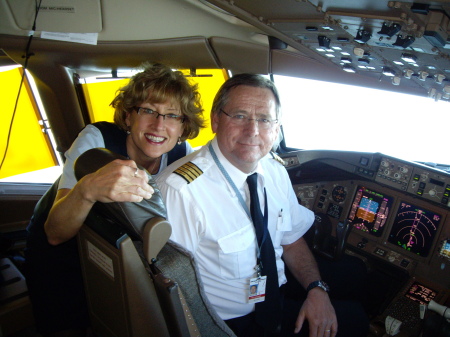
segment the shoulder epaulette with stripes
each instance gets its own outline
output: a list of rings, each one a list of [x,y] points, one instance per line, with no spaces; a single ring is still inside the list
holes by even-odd
[[[174,173],[180,176],[186,180],[188,184],[190,183],[200,176],[203,172],[198,166],[191,162],[187,162],[175,170]]]
[[[279,156],[274,152],[272,151],[270,152],[273,159],[274,159],[278,162],[284,166],[286,165],[285,161]]]

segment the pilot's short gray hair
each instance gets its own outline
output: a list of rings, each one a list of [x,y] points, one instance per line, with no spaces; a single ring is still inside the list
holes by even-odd
[[[234,76],[229,79],[225,82],[223,84],[217,93],[214,99],[212,107],[212,114],[219,113],[225,106],[228,102],[231,89],[242,85],[260,88],[265,88],[270,90],[273,94],[275,98],[276,108],[276,118],[279,119],[281,114],[281,106],[280,99],[277,88],[274,83],[270,80],[260,75],[246,73],[242,73]]]

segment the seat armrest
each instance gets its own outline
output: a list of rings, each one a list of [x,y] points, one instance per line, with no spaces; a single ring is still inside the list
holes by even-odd
[[[148,220],[144,228],[143,237],[143,245],[144,253],[145,257],[149,263],[153,263],[159,253],[168,240],[172,232],[171,224],[163,218],[159,217],[155,217]]]

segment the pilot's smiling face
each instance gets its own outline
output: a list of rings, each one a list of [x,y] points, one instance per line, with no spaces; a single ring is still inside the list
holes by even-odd
[[[273,94],[268,88],[263,88],[241,85],[230,90],[229,98],[222,112],[217,112],[212,115],[212,129],[217,135],[219,147],[224,156],[235,166],[242,171],[248,173],[254,170],[259,160],[266,155],[271,149],[274,142],[277,138],[279,130],[279,126],[277,122],[267,128],[262,127],[253,119],[258,119],[263,118],[272,120],[276,120],[276,102]],[[235,120],[225,114],[232,116],[239,114],[254,120],[247,120],[240,125],[236,125]]]

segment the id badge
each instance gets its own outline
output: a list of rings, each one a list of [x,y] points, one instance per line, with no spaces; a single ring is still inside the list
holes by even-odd
[[[262,277],[258,277],[250,279],[249,290],[249,294],[248,303],[254,303],[263,302],[265,299],[266,288],[266,284],[267,276],[260,276]]]

